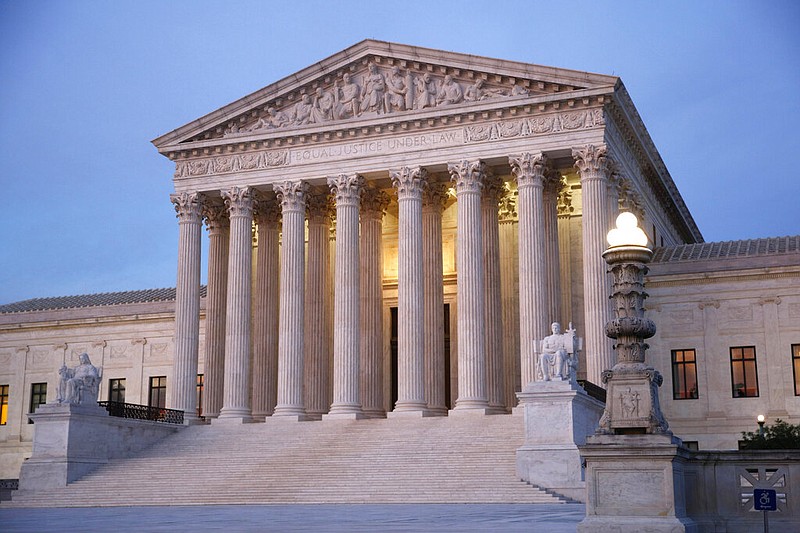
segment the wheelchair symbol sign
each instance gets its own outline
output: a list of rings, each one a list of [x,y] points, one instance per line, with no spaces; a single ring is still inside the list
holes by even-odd
[[[776,490],[772,489],[754,489],[754,507],[756,511],[777,511],[777,501]]]

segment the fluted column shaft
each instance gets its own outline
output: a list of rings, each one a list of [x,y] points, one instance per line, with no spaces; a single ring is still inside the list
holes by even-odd
[[[584,146],[572,150],[581,179],[582,201],[583,265],[584,286],[585,340],[585,349],[587,364],[587,379],[596,384],[601,384],[601,375],[604,370],[613,368],[615,358],[611,345],[605,335],[605,324],[611,319],[609,308],[610,287],[602,254],[606,247],[606,236],[608,229],[608,185],[606,147]]]
[[[398,400],[395,407],[396,412],[426,411],[424,367],[424,301],[423,268],[422,207],[422,188],[427,175],[425,169],[404,167],[399,170],[390,172],[390,176],[397,191],[399,212],[398,247]]]
[[[516,393],[520,391],[520,367],[519,344],[520,339],[519,322],[518,236],[517,198],[518,192],[516,187],[509,187],[500,202],[499,220],[500,224],[499,230],[500,240],[501,266],[502,320],[506,334],[503,337],[503,342],[505,387],[504,394],[506,410],[509,410],[517,404]]]
[[[208,277],[206,303],[204,381],[202,415],[207,419],[218,417],[223,403],[225,338],[229,242],[230,228],[227,210],[222,204],[204,206],[204,212],[209,239],[208,262]]]
[[[277,389],[279,274],[279,233],[280,207],[274,198],[261,198],[255,205],[255,217],[258,228],[258,241],[256,267],[256,280],[255,311],[253,321],[253,375],[252,394],[254,418],[261,420],[273,414],[277,399]]]
[[[521,385],[523,389],[529,383],[535,380],[537,343],[547,335],[549,319],[548,315],[547,276],[545,266],[545,237],[543,191],[547,160],[543,154],[526,154],[510,157],[509,161],[517,180],[518,188],[519,244],[520,331],[520,351]]]
[[[390,200],[385,192],[376,189],[364,188],[361,197],[361,234],[360,238],[361,292],[361,338],[360,342],[361,374],[360,392],[363,412],[368,417],[385,417],[383,397],[383,296],[382,225],[382,220]]]
[[[494,176],[487,176],[484,180],[481,202],[482,240],[484,276],[485,324],[487,368],[487,394],[490,408],[500,411],[505,411],[504,399],[503,350],[502,295],[501,288],[499,229],[499,201],[505,191],[502,179]]]
[[[553,170],[548,173],[544,188],[543,201],[543,217],[545,240],[545,263],[547,283],[547,320],[552,323],[562,321],[561,303],[560,257],[559,250],[558,215],[558,196],[561,186],[561,177],[558,171]]]
[[[282,239],[278,358],[278,382],[277,403],[273,417],[289,416],[301,419],[306,417],[303,392],[304,369],[304,278],[305,254],[304,250],[306,183],[299,181],[287,181],[274,186],[282,207]]]
[[[184,420],[188,422],[197,419],[196,406],[196,384],[198,363],[199,341],[201,224],[202,197],[196,193],[171,194],[171,200],[175,207],[179,224],[179,245],[175,313],[175,355],[173,365],[173,391],[169,407],[173,409],[184,411]]]
[[[457,240],[456,244],[458,272],[457,284],[458,328],[458,394],[455,410],[488,410],[486,378],[486,351],[484,279],[482,232],[481,193],[486,168],[481,161],[463,162],[448,165],[448,169],[456,186],[457,206]]]
[[[327,318],[326,295],[328,288],[329,254],[329,238],[332,210],[332,202],[327,190],[321,193],[311,194],[307,197],[306,206],[307,210],[308,232],[305,303],[305,341],[304,390],[306,413],[313,418],[319,418],[328,411],[330,405],[329,384],[329,326]]]
[[[334,302],[334,373],[333,402],[330,408],[330,415],[335,416],[344,415],[357,417],[363,415],[360,400],[360,303],[359,214],[360,195],[364,184],[364,178],[358,175],[342,175],[328,178],[328,183],[335,199],[337,224],[336,229],[335,285]]]
[[[443,183],[429,183],[423,192],[422,216],[423,248],[424,327],[425,395],[428,407],[432,413],[443,415],[447,413],[445,375],[445,343],[444,328],[450,326],[444,324],[444,308],[442,238],[442,214],[447,198],[447,186]]]
[[[229,190],[221,192],[229,211],[230,225],[230,240],[228,277],[223,407],[218,418],[238,418],[247,419],[251,418],[250,395],[250,382],[251,284],[252,262],[252,248],[253,194],[250,188],[233,187]]]

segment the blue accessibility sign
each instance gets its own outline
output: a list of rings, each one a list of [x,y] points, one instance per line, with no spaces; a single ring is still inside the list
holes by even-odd
[[[777,511],[777,499],[776,490],[772,489],[754,489],[754,509],[757,511]]]

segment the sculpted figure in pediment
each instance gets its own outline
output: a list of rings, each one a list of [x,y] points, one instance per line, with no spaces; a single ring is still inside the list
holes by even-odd
[[[374,63],[370,63],[368,67],[368,73],[364,79],[364,85],[362,89],[360,109],[360,114],[367,112],[376,113],[384,113],[384,96],[386,92],[386,83],[383,75]]]
[[[343,119],[358,116],[359,112],[359,100],[360,88],[351,78],[350,73],[345,73],[342,78],[342,84],[340,87],[337,80],[334,84],[334,117],[337,119]]]
[[[425,73],[422,77],[417,77],[415,81],[415,90],[414,109],[419,110],[429,107],[435,107],[438,90],[435,82],[429,73]]]
[[[310,95],[303,95],[300,101],[295,104],[292,113],[292,122],[296,125],[304,125],[312,122],[312,115],[313,107]]]
[[[512,89],[511,96],[527,96],[529,95],[529,91],[523,87],[519,85],[514,85]]]
[[[385,95],[385,107],[387,114],[394,110],[403,111],[408,108],[407,103],[410,91],[407,82],[406,76],[403,76],[399,67],[396,66],[392,68],[392,73],[387,79],[387,91]]]
[[[313,103],[312,114],[313,122],[318,123],[328,121],[333,119],[333,111],[335,103],[334,97],[332,93],[321,88],[317,88],[315,94]]]
[[[257,122],[250,127],[247,131],[254,131],[262,129],[275,129],[283,127],[287,125],[291,122],[289,117],[284,111],[277,110],[273,107],[269,107],[267,111],[268,116],[259,118]]]
[[[466,88],[464,92],[464,101],[478,101],[496,97],[507,96],[507,92],[500,89],[490,89],[485,87],[485,81],[480,77],[475,83]]]
[[[463,99],[463,91],[459,83],[453,80],[452,76],[446,75],[442,84],[438,92],[436,100],[437,104],[447,105],[460,103]]]

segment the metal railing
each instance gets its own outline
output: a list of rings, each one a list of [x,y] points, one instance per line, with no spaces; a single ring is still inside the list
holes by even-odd
[[[108,401],[101,401],[97,403],[107,410],[109,415],[122,418],[141,420],[146,420],[176,424],[183,424],[184,420],[184,413],[183,411],[142,405]]]

